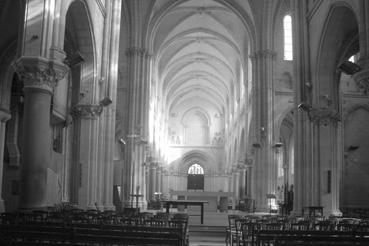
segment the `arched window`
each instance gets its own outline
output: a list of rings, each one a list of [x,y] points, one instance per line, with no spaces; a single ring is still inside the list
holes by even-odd
[[[284,39],[284,60],[293,60],[293,54],[292,35],[292,19],[290,15],[285,15],[283,19],[283,23]]]
[[[188,170],[188,174],[204,174],[204,169],[198,164],[193,164],[193,166],[192,164]]]
[[[204,170],[199,164],[195,163],[189,167],[188,172],[187,189],[190,190],[204,190]]]

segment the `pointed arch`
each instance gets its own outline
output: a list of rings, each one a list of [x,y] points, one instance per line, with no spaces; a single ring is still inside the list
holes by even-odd
[[[318,55],[316,65],[315,81],[317,81],[318,85],[313,87],[318,95],[329,95],[332,100],[334,105],[338,106],[338,86],[339,74],[337,70],[340,55],[346,47],[344,46],[347,36],[351,37],[353,34],[358,33],[358,21],[355,13],[351,6],[343,2],[339,2],[332,5],[327,15],[324,25],[318,48]],[[317,96],[316,98],[318,104],[321,98]],[[339,20],[346,20],[343,22]]]

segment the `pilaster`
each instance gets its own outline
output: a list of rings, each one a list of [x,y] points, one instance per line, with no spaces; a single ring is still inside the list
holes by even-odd
[[[4,162],[3,164],[4,156],[4,151],[5,137],[6,123],[11,117],[10,111],[0,108],[0,213],[5,212],[5,206],[4,201],[2,195],[3,174],[3,170]]]

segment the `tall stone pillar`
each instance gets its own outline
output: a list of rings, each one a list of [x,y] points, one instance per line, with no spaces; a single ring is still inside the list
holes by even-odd
[[[274,126],[275,125],[268,122],[273,122],[274,93],[273,88],[273,64],[275,59],[276,53],[268,48],[257,50],[253,55],[250,56],[253,63],[253,68],[254,80],[258,82],[254,84],[255,100],[254,112],[255,112],[254,132],[256,144],[254,150],[256,164],[254,169],[255,179],[255,183],[253,192],[256,205],[258,211],[268,211],[269,209],[266,198],[266,194],[272,193],[274,189],[272,180],[276,179],[271,170],[274,158],[274,152],[272,151]]]
[[[324,213],[328,215],[342,215],[342,214],[339,208],[340,186],[341,178],[342,162],[341,153],[343,152],[340,131],[341,126],[339,113],[337,111],[330,109],[313,109],[310,113],[310,117],[315,127],[313,138],[317,145],[320,151],[315,157],[318,160],[319,166],[315,166],[319,171],[314,173],[314,169],[307,168],[304,174],[312,180],[306,184],[305,190],[312,194],[305,196],[305,206],[311,206],[322,205],[324,208]],[[318,182],[323,181],[320,186],[320,191],[317,195],[314,190],[310,190],[308,186]],[[315,203],[317,199],[320,203]]]
[[[359,34],[360,58],[358,62],[361,67],[361,68],[365,70],[369,68],[369,2],[365,0],[361,0],[359,1],[358,2],[359,6],[358,10],[359,10],[358,16]]]
[[[146,49],[137,47],[132,47],[127,50],[126,54],[129,59],[130,73],[129,80],[129,94],[130,98],[129,113],[129,132],[128,136],[130,140],[127,145],[128,149],[127,161],[131,167],[131,194],[135,194],[138,187],[139,193],[144,196],[139,198],[139,207],[146,207],[146,186],[144,162],[146,162],[146,151],[148,132],[149,87],[151,68],[151,57]]]
[[[24,110],[23,149],[23,158],[21,166],[21,181],[20,208],[27,209],[41,208],[47,206],[46,202],[47,186],[47,170],[51,162],[51,150],[52,146],[51,141],[50,113],[51,101],[51,97],[53,93],[53,89],[58,81],[63,77],[66,72],[66,68],[64,64],[59,64],[40,57],[22,57],[16,62],[14,67],[24,84],[25,101],[24,102]]]
[[[122,1],[118,0],[111,1],[107,1],[105,5],[106,7],[106,15],[104,23],[104,37],[111,37],[103,39],[103,60],[101,66],[101,76],[105,78],[103,87],[100,91],[100,100],[104,98],[111,99],[111,104],[105,106],[99,121],[99,161],[101,169],[101,183],[98,185],[101,186],[101,193],[99,201],[105,210],[111,210],[115,209],[113,202],[113,187],[114,159],[113,161],[114,152],[116,116],[116,101],[118,78],[118,68],[119,52],[116,52],[119,48],[120,27],[121,17],[121,7]]]
[[[254,197],[252,193],[253,189],[252,184],[253,186],[252,177],[253,177],[252,170],[253,159],[251,158],[246,158],[245,163],[245,184],[246,186],[245,193],[247,197],[248,198],[252,198]]]
[[[148,181],[149,187],[147,200],[153,200],[155,195],[153,194],[156,192],[157,176],[157,165],[155,162],[151,162],[149,166],[149,179]]]
[[[234,167],[233,169],[232,167],[233,175],[233,186],[234,196],[236,200],[236,202],[239,198],[240,190],[240,173],[238,168]]]
[[[161,167],[157,167],[156,172],[156,192],[162,193],[162,169]],[[160,196],[161,198],[161,195]]]
[[[98,205],[99,196],[102,195],[98,186],[98,182],[100,179],[98,172],[98,147],[97,143],[98,133],[98,119],[102,111],[102,106],[98,104],[77,104],[73,110],[74,118],[77,120],[75,124],[79,124],[79,158],[78,156],[79,163],[75,163],[73,170],[74,171],[73,194],[75,200],[80,208],[96,209],[97,205],[99,209],[103,209],[99,203]]]
[[[298,109],[298,105],[302,102],[312,105],[312,96],[311,87],[305,85],[313,83],[311,76],[310,61],[310,52],[308,32],[308,24],[306,15],[308,8],[306,1],[297,1],[291,0],[292,18],[294,20],[293,31],[293,45],[295,80],[295,96],[294,105],[295,109],[294,118],[294,164],[293,162],[295,172],[294,175],[294,187],[293,214],[300,214],[303,206],[308,206],[313,205],[307,200],[312,200],[313,194],[316,194],[319,189],[319,177],[311,186],[312,179],[312,175],[319,175],[317,159],[313,161],[312,150],[312,146],[319,146],[312,140],[313,130],[308,113]],[[319,206],[319,199],[313,199],[315,204]]]
[[[5,211],[5,206],[4,201],[2,195],[3,174],[3,167],[4,163],[3,162],[4,158],[4,154],[6,126],[6,121],[10,119],[11,117],[10,111],[3,109],[0,108],[0,213]]]
[[[240,199],[244,199],[246,196],[246,179],[247,181],[246,172],[247,174],[246,170],[246,166],[244,165],[242,165],[242,168],[240,170]]]
[[[366,93],[369,92],[369,2],[365,0],[360,0],[359,5],[360,5],[359,12],[359,32],[360,54],[360,58],[358,63],[361,68],[361,70],[353,75],[353,77],[358,87],[364,90]]]

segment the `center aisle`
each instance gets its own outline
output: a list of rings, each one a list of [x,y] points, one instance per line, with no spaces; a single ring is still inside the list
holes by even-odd
[[[194,212],[189,212],[189,238],[190,246],[225,246],[226,228],[228,224],[228,213],[205,212],[204,217],[204,223],[202,226],[200,223],[200,216],[190,216],[198,213]]]

